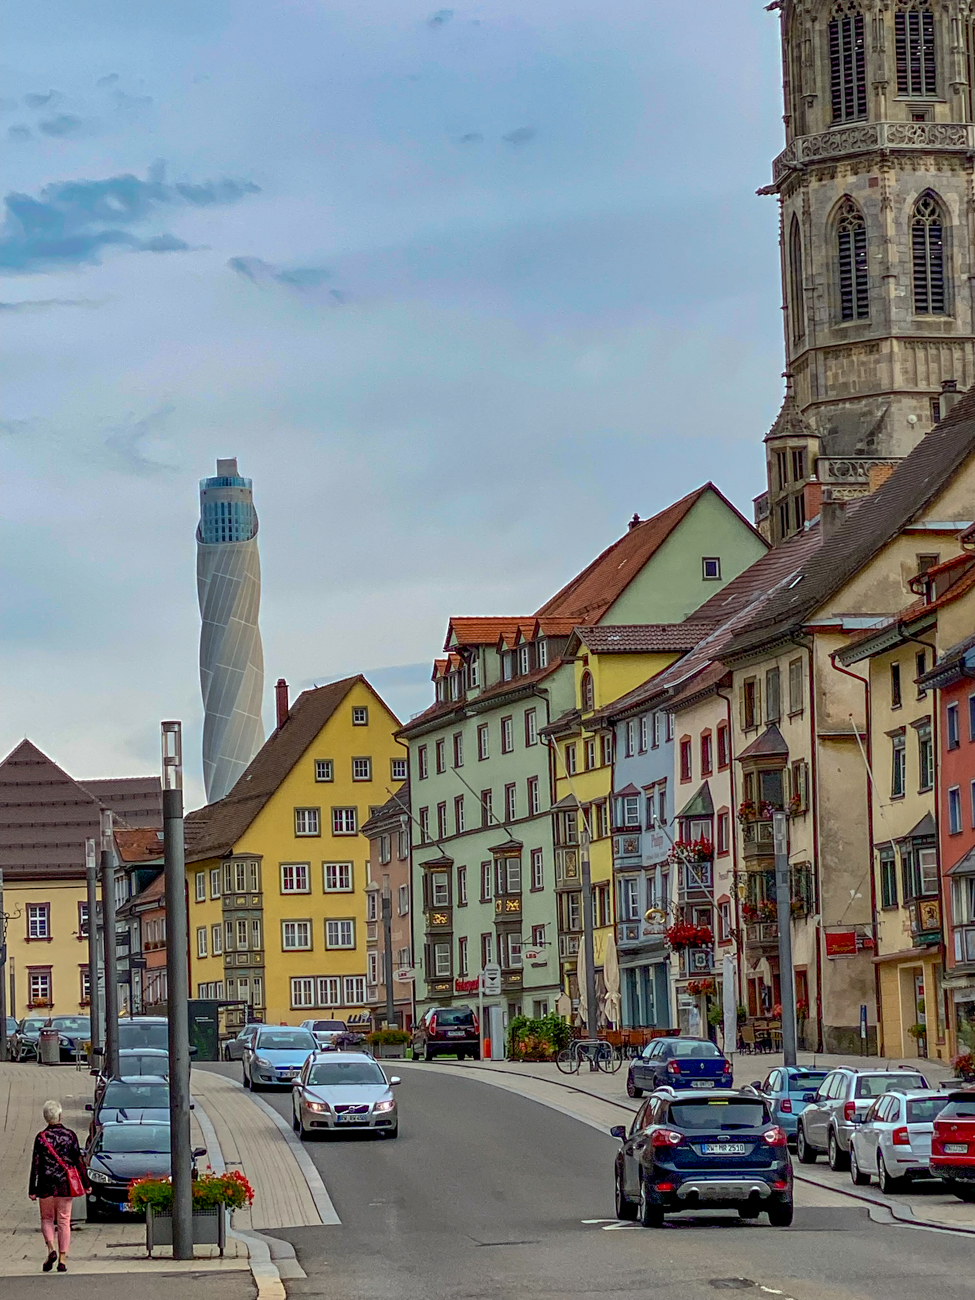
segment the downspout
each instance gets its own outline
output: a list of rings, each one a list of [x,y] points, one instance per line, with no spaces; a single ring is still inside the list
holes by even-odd
[[[873,776],[871,694],[869,680],[853,673],[836,662],[836,651],[830,653],[831,666],[838,672],[860,683],[864,689],[865,721],[865,751],[867,779],[867,824],[869,843],[871,922],[874,938],[874,956],[877,955],[879,943],[879,925],[876,888],[876,877],[874,855],[874,831],[873,808],[874,785]],[[874,961],[874,986],[877,1021],[877,1053],[883,1056],[885,1047],[883,1032],[882,1000],[880,966]]]
[[[816,877],[817,899],[820,905],[816,936],[816,999],[817,1051],[823,1052],[822,945],[822,914],[821,910],[822,894],[819,846],[818,749],[814,680],[813,645],[810,639],[803,641],[794,636],[789,641],[807,653],[807,686],[810,715],[810,766],[811,806],[813,834],[813,857]]]
[[[733,823],[732,848],[733,882],[738,880],[738,848],[736,807],[738,803],[735,776],[735,758],[732,752],[733,748],[732,702],[730,697],[723,694],[720,689],[716,689],[716,695],[725,702],[728,727],[729,761],[729,769],[732,799],[732,816],[736,819]],[[744,959],[743,945],[741,941],[741,916],[737,885],[733,888],[735,916],[735,928],[740,940],[736,944],[736,961],[738,981],[739,1004],[746,1002],[743,965]]]

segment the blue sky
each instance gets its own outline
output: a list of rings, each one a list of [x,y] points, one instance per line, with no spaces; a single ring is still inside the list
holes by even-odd
[[[79,777],[157,770],[159,718],[184,718],[189,802],[201,792],[194,541],[198,479],[232,454],[255,482],[264,581],[262,619],[268,689],[282,675],[294,688],[367,669],[403,718],[429,701],[428,672],[450,614],[528,613],[619,533],[634,510],[645,517],[710,477],[746,512],[763,483],[761,439],[780,404],[782,359],[775,200],[755,198],[781,142],[777,21],[761,4],[708,6],[706,23],[684,6],[502,0],[445,10],[393,0],[124,3],[4,3],[2,60],[5,210],[0,228],[0,315],[6,352],[1,450],[3,753],[26,734]]]

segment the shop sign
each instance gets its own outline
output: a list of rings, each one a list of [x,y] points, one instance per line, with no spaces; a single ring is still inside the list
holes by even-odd
[[[479,982],[478,977],[471,978],[456,978],[454,982],[455,992],[460,993],[477,993]]]
[[[858,951],[857,934],[853,927],[847,930],[827,931],[825,935],[826,956],[830,959],[856,956]]]

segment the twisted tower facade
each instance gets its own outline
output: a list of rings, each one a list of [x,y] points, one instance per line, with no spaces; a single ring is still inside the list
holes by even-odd
[[[217,460],[217,475],[200,481],[201,516],[197,531],[197,582],[201,616],[200,671],[204,709],[203,764],[207,802],[215,802],[228,794],[265,741],[261,712],[264,672],[262,647],[258,625],[261,581],[257,538],[258,520],[252,497],[252,480],[239,475],[236,459]]]

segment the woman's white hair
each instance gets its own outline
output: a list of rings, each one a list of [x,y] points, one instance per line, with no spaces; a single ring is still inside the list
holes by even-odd
[[[62,1115],[62,1107],[59,1101],[51,1099],[45,1102],[42,1108],[42,1113],[45,1120],[48,1124],[58,1124]]]

